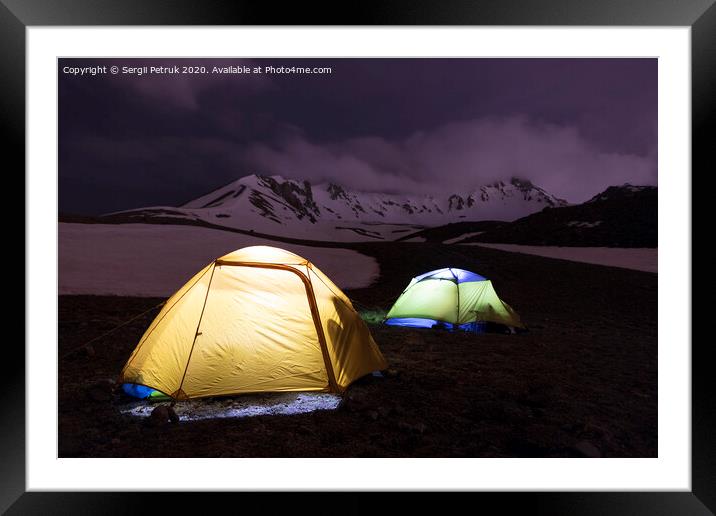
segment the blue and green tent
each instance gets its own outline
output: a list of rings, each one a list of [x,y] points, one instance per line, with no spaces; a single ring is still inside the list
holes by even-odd
[[[481,323],[491,322],[515,328],[524,328],[519,316],[510,306],[499,298],[490,280],[473,272],[456,268],[442,268],[414,277],[387,314],[384,322],[389,325],[416,327],[431,327],[442,326],[448,329],[476,330]]]

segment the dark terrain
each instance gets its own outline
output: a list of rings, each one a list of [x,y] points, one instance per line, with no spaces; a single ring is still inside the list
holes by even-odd
[[[445,225],[427,228],[414,232],[408,234],[395,240],[402,241],[417,237],[423,237],[427,243],[440,243],[446,240],[456,238],[468,233],[491,230],[509,223],[498,221],[466,221],[447,224]]]
[[[616,247],[633,248],[637,247],[656,248],[658,243],[658,192],[656,187],[623,185],[610,187],[585,203],[570,206],[547,208],[512,222],[489,228],[481,234],[470,237],[460,242],[486,242],[531,245]]]
[[[386,311],[414,275],[445,266],[468,268],[491,279],[500,297],[519,313],[530,332],[516,335],[451,333],[370,325],[373,336],[389,362],[390,373],[383,378],[367,377],[350,386],[339,409],[291,416],[266,416],[185,422],[154,426],[144,419],[119,414],[119,409],[128,399],[106,387],[116,377],[156,311],[149,313],[84,349],[84,343],[162,301],[152,298],[61,296],[59,302],[59,455],[63,457],[291,457],[435,457],[458,456],[485,457],[567,457],[572,456],[657,457],[657,274],[550,259],[472,246],[448,246],[425,243],[341,244],[377,258],[381,266],[381,277],[373,287],[347,292],[359,310],[367,314]]]

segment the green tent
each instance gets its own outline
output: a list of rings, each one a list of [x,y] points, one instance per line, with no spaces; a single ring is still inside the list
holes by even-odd
[[[414,327],[431,327],[442,325],[450,329],[476,330],[479,323],[492,322],[511,327],[524,328],[519,316],[510,306],[499,298],[494,289],[491,281],[475,273],[461,269],[445,268],[432,271],[413,278],[410,283],[394,304],[386,316],[385,324]]]

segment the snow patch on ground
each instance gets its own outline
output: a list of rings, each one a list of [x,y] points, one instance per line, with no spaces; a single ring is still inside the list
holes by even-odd
[[[569,247],[547,246],[533,246],[510,244],[501,244],[481,243],[479,244],[463,244],[467,245],[477,245],[505,251],[536,255],[545,257],[624,268],[656,273],[658,272],[658,248],[617,248],[595,247]]]
[[[468,238],[484,233],[484,231],[478,231],[476,232],[471,232],[463,234],[457,237],[451,238],[443,241],[442,243],[445,244],[452,244],[457,243]]]
[[[571,221],[567,223],[567,226],[571,227],[590,228],[596,227],[600,225],[602,222],[601,220],[599,221],[590,222],[582,221]]]
[[[266,415],[292,415],[312,412],[322,410],[336,410],[340,404],[342,398],[336,394],[318,393],[265,393],[253,395],[245,395],[234,398],[225,398],[206,400],[202,399],[181,401],[174,406],[175,411],[181,421],[194,421],[207,419],[252,417]],[[154,404],[146,401],[136,401],[119,410],[123,413],[137,417],[148,417],[158,404]]]
[[[116,225],[59,223],[59,294],[81,294],[166,297],[175,292],[198,271],[216,258],[243,247],[255,245],[269,245],[286,249],[311,261],[343,289],[367,287],[379,276],[379,267],[375,259],[352,250],[295,245],[236,233],[200,227],[177,225],[126,224]]]
[[[424,237],[420,236],[416,236],[414,237],[408,238],[403,241],[406,242],[423,243],[427,241],[428,240]]]

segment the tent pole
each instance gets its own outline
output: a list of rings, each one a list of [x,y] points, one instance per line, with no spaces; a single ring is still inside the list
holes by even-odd
[[[179,386],[176,392],[171,397],[174,399],[183,393],[182,389],[184,380],[186,376],[188,370],[188,366],[190,362],[198,335],[203,316],[211,286],[215,269],[216,269],[216,261],[212,269],[211,274],[207,288],[207,290],[202,308],[199,319],[196,329],[195,334],[182,378]]]
[[[144,343],[146,342],[151,334],[156,328],[162,320],[171,310],[205,275],[208,269],[169,307],[157,322],[153,326],[151,325],[134,351],[125,365],[120,374],[120,384],[124,378],[124,374],[133,359],[139,351]],[[163,303],[167,303],[172,297],[164,301]]]
[[[341,392],[337,383],[326,340],[321,321],[317,303],[315,298],[315,294],[310,277],[310,269],[307,265],[308,281],[304,283],[311,312],[318,338],[324,360],[324,364],[329,382],[329,388],[334,392]]]
[[[456,320],[455,324],[459,325],[460,318],[459,317],[460,302],[459,281],[457,275],[453,272],[452,268],[449,269],[455,280],[455,284],[457,291],[457,299]]]

